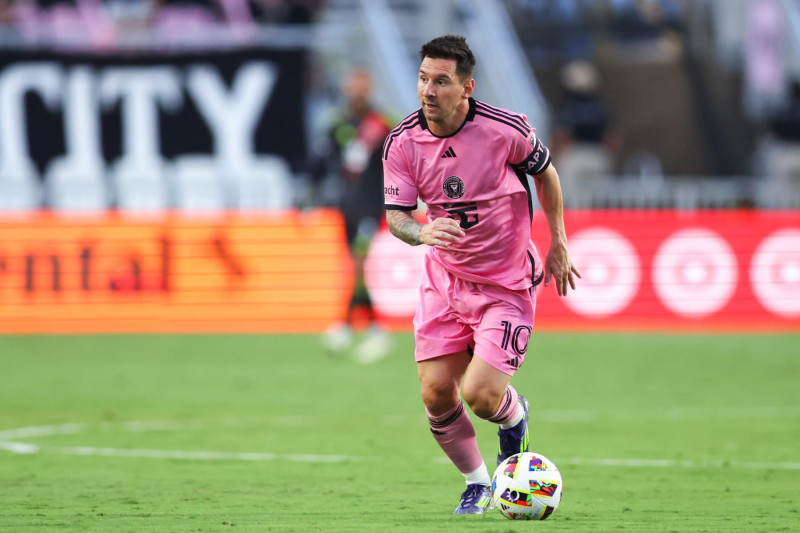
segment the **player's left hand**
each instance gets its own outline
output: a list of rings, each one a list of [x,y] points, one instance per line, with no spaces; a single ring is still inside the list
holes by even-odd
[[[575,277],[581,278],[581,275],[577,268],[572,263],[565,243],[553,243],[548,251],[545,262],[545,272],[544,274],[545,286],[549,286],[551,277],[555,280],[557,292],[561,296],[567,296],[568,285],[573,290],[576,290]]]

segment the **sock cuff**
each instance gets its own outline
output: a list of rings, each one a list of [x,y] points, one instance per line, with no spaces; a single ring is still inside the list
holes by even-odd
[[[519,408],[519,396],[516,390],[510,385],[509,385],[506,392],[501,401],[496,412],[490,417],[487,420],[493,423],[500,424],[504,423],[513,418]]]
[[[432,428],[443,428],[451,425],[465,412],[463,402],[459,402],[455,407],[441,415],[436,416],[431,414],[426,407],[426,412],[428,416],[429,422]]]

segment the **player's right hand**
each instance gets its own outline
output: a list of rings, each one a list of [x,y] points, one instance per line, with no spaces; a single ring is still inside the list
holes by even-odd
[[[581,278],[582,276],[571,260],[565,242],[556,242],[551,242],[551,246],[546,256],[545,263],[545,286],[550,286],[551,276],[556,284],[556,288],[559,296],[567,296],[568,287],[572,287],[573,292],[576,288],[575,276]]]
[[[436,246],[446,248],[450,247],[453,243],[457,243],[465,234],[458,221],[446,217],[442,217],[422,226],[419,233],[419,238],[422,243],[432,246]]]

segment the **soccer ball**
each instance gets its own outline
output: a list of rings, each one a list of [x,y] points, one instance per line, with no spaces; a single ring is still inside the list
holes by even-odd
[[[509,457],[498,466],[493,475],[492,482],[492,494],[495,507],[507,518],[518,520],[543,520],[550,516],[560,503],[563,487],[561,475],[556,466],[544,456],[531,452],[524,452]]]

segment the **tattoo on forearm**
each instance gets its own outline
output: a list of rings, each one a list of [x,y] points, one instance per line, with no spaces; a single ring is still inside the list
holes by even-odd
[[[421,244],[419,237],[419,232],[422,225],[414,220],[412,216],[406,212],[398,210],[388,210],[386,216],[388,226],[392,234],[401,240],[411,245],[415,246]]]

